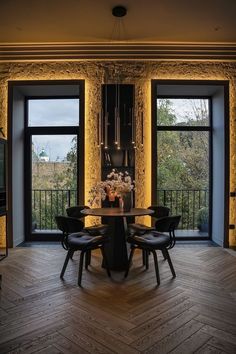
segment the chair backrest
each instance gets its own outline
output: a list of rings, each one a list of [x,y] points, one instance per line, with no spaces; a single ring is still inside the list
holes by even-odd
[[[175,243],[175,231],[177,228],[179,224],[181,217],[182,216],[179,215],[175,216],[166,216],[158,219],[155,224],[156,231],[161,232],[168,232],[170,237],[170,244],[168,248],[170,248],[174,247]]]
[[[58,229],[62,231],[63,233],[68,235],[68,234],[81,231],[84,227],[84,223],[80,220],[76,218],[72,217],[64,216],[58,215],[60,216],[55,216],[55,218],[57,225]]]
[[[91,209],[88,206],[84,205],[76,205],[78,206],[73,206],[66,209],[66,212],[69,217],[80,218],[78,219],[86,217],[87,216],[83,214],[82,215],[81,210],[86,209]]]
[[[168,207],[159,205],[152,205],[147,208],[150,209],[154,211],[154,213],[150,216],[155,218],[158,219],[169,215],[170,209]]]

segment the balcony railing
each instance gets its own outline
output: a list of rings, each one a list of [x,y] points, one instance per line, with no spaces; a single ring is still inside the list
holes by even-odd
[[[32,230],[56,230],[57,228],[55,221],[55,215],[66,215],[66,208],[72,205],[77,205],[77,190],[69,190],[71,189],[63,190],[46,190],[36,189],[32,191]]]
[[[66,215],[66,208],[77,204],[77,190],[42,190],[36,189],[32,191],[32,226],[33,230],[56,230],[55,215]],[[158,200],[158,204],[168,206],[172,215],[181,215],[181,222],[178,229],[185,230],[195,230],[197,227],[197,214],[199,209],[208,206],[209,192],[207,189],[195,190],[177,190],[171,189],[167,190],[157,189]]]
[[[170,208],[170,214],[175,215],[181,215],[181,221],[178,229],[185,230],[193,230],[197,229],[197,216],[199,209],[204,207],[208,207],[209,201],[209,191],[206,189],[179,190],[174,189],[162,190],[164,189],[157,189],[157,199],[159,205],[164,205]]]

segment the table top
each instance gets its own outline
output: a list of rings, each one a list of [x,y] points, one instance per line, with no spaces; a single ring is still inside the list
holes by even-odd
[[[154,211],[150,209],[140,208],[133,208],[129,211],[131,212],[123,212],[125,211],[121,208],[94,208],[92,209],[85,209],[80,212],[84,214],[84,215],[97,216],[116,217],[122,217],[137,216],[150,215],[154,213]]]

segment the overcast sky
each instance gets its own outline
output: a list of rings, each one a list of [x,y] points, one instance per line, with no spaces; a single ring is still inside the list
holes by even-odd
[[[79,99],[37,99],[35,100],[29,100],[29,126],[74,126],[79,124]],[[57,135],[51,136],[47,135],[38,135],[32,137],[32,141],[34,144],[35,153],[39,154],[43,148],[48,155],[51,161],[59,160],[60,161],[65,158],[67,153],[71,147],[71,142],[74,136],[72,135]]]
[[[199,110],[200,113],[203,103],[205,103],[204,108],[206,108],[206,113],[209,115],[208,99],[196,98],[192,99],[180,98],[169,99],[167,100],[171,102],[171,109],[172,113],[176,116],[176,123],[181,123],[186,122],[186,118],[188,119],[190,118],[194,120],[196,119],[195,112],[195,110]],[[163,99],[158,99],[158,101],[160,100],[161,101]]]

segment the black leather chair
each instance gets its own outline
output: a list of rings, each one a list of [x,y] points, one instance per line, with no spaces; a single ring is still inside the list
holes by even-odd
[[[168,216],[156,221],[156,230],[154,231],[152,230],[142,235],[129,235],[127,240],[131,245],[131,250],[128,263],[127,269],[125,275],[127,278],[135,249],[140,249],[147,254],[152,253],[153,255],[156,274],[157,284],[160,285],[160,280],[158,264],[157,256],[156,251],[160,249],[167,260],[171,271],[174,278],[176,275],[168,250],[168,249],[173,248],[175,244],[175,230],[178,226],[181,216]]]
[[[81,210],[86,209],[90,209],[88,206],[84,205],[76,205],[78,206],[73,206],[66,209],[66,212],[69,217],[72,217],[84,220],[84,218],[87,216],[81,213]],[[84,231],[88,232],[91,235],[99,235],[97,234],[103,235],[107,232],[108,226],[104,224],[98,224],[96,225],[91,226],[87,227],[84,227]]]
[[[133,223],[128,225],[130,235],[131,234],[142,235],[153,230],[155,230],[155,227],[151,227],[143,224],[137,223]],[[160,206],[153,205],[148,207],[148,209],[150,209],[154,211],[154,213],[150,215],[152,217],[150,218],[158,219],[169,215],[170,210],[168,207],[164,206]]]
[[[62,247],[66,250],[68,250],[68,238],[69,234],[81,231],[84,227],[84,223],[80,220],[76,218],[67,216],[57,215],[59,216],[55,216],[55,219],[57,226],[60,231],[62,231],[62,237],[61,241]]]
[[[102,254],[107,273],[109,277],[111,276],[106,257],[104,250],[104,244],[107,242],[108,238],[106,235],[102,235],[92,236],[85,232],[83,231],[77,233],[73,233],[68,236],[67,244],[68,246],[68,252],[59,278],[63,278],[69,260],[73,255],[75,251],[80,251],[79,271],[78,278],[78,285],[81,286],[82,276],[84,257],[88,252],[91,256],[91,251],[96,249],[100,249]],[[89,263],[85,262],[85,268],[87,269]]]
[[[148,226],[143,224],[137,223],[133,223],[128,225],[128,233],[131,235],[142,235],[148,232],[153,231],[155,230],[155,226]],[[169,215],[170,210],[168,207],[164,206],[157,205],[153,205],[148,207],[148,209],[150,209],[154,211],[154,213],[150,215],[151,217],[152,218],[157,220],[161,218]],[[145,265],[147,270],[148,268],[148,253],[143,250],[142,254],[143,256],[143,265]]]
[[[81,213],[81,210],[85,209],[89,209],[89,207],[85,205],[75,205],[77,206],[68,207],[66,210],[67,215],[71,217],[75,217],[80,219],[85,217],[85,215]]]

